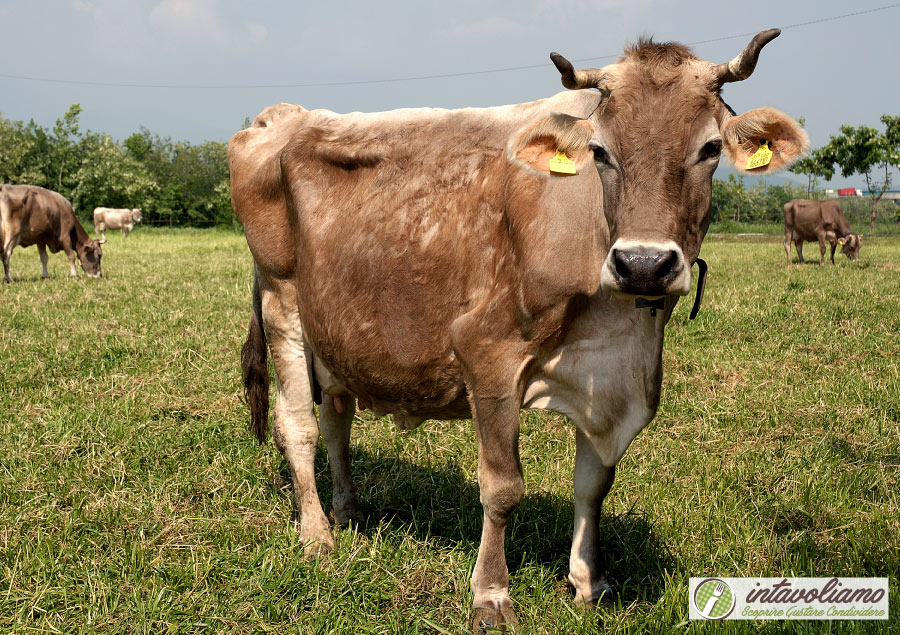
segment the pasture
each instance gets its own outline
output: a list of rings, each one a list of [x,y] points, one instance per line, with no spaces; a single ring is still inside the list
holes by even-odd
[[[50,256],[51,279],[42,282],[36,249],[16,249],[12,259],[13,285],[0,286],[0,632],[120,633],[454,633],[467,631],[471,600],[467,581],[475,561],[481,523],[474,436],[469,421],[429,422],[409,433],[363,411],[355,423],[352,461],[367,525],[336,532],[336,553],[326,562],[305,563],[294,531],[288,469],[272,442],[260,447],[246,428],[248,413],[241,396],[238,359],[249,315],[251,260],[242,235],[224,231],[140,229],[124,240],[118,231],[107,235],[101,280],[67,280],[64,256]],[[576,611],[565,583],[571,534],[574,429],[561,415],[523,411],[521,448],[527,495],[506,533],[512,593],[523,633],[705,632],[708,625],[687,621],[689,576],[891,576],[891,622],[730,622],[715,629],[727,632],[877,632],[900,629],[900,238],[866,238],[858,265],[838,255],[836,267],[786,266],[781,238],[707,239],[702,254],[711,268],[699,319],[689,323],[690,298],[681,301],[667,330],[662,406],[656,418],[625,453],[602,520],[610,580],[619,593],[618,605],[592,613]],[[320,493],[328,501],[331,477],[322,451],[317,461]]]

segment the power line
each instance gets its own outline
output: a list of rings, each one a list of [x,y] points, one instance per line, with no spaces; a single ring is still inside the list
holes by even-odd
[[[0,73],[0,78],[48,83],[103,87],[153,89],[273,89],[331,87],[390,83],[463,77],[546,68],[547,63],[530,65],[514,66],[491,69],[439,74],[422,75],[366,80],[356,80],[291,84],[223,84],[217,85],[124,83],[36,77]],[[900,2],[875,8],[782,26],[782,30],[797,28],[854,17],[900,7]],[[758,33],[755,31],[686,43],[693,46],[753,36]],[[617,58],[619,53],[607,55],[570,60],[577,63]]]

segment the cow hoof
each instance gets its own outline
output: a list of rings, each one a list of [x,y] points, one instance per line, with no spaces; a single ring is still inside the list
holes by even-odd
[[[357,527],[362,526],[365,522],[365,518],[358,506],[358,502],[336,506],[332,508],[331,516],[333,521],[337,526],[346,527],[352,524]]]
[[[492,608],[474,608],[473,632],[479,634],[485,634],[491,632],[517,632],[518,628],[518,621],[512,607],[506,607],[499,610]]]
[[[603,588],[596,592],[592,593],[590,597],[576,592],[574,602],[577,608],[587,610],[592,610],[598,608],[607,608],[613,606],[616,600],[616,595],[612,588],[604,581],[602,583]]]
[[[304,554],[307,560],[313,560],[326,559],[334,552],[334,543],[332,538],[327,541],[313,539],[311,540],[304,541]]]
[[[307,559],[312,560],[328,557],[334,550],[334,539],[327,519],[322,512],[320,507],[318,515],[310,514],[311,518],[301,523],[300,530],[300,537],[304,545],[304,553]]]

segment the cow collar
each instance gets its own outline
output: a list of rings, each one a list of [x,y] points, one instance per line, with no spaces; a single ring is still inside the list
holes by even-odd
[[[688,319],[694,320],[699,312],[705,288],[705,282],[708,269],[707,263],[702,259],[698,258],[696,262],[698,266],[698,277],[697,288],[694,303]]]
[[[699,273],[695,298],[689,317],[690,320],[695,319],[699,312],[702,301],[705,288],[705,283],[708,266],[706,262],[702,259],[698,258],[696,262],[698,266]],[[649,300],[645,298],[639,297],[635,301],[635,308],[649,308],[651,317],[655,317],[658,310],[663,310],[665,303],[665,297],[661,297],[653,300]]]

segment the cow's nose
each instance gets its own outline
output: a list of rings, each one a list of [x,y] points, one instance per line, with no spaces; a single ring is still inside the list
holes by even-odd
[[[673,249],[663,249],[647,246],[637,246],[626,249],[613,249],[612,262],[621,292],[639,295],[652,296],[666,295],[671,282],[678,276],[682,267],[678,252]]]

